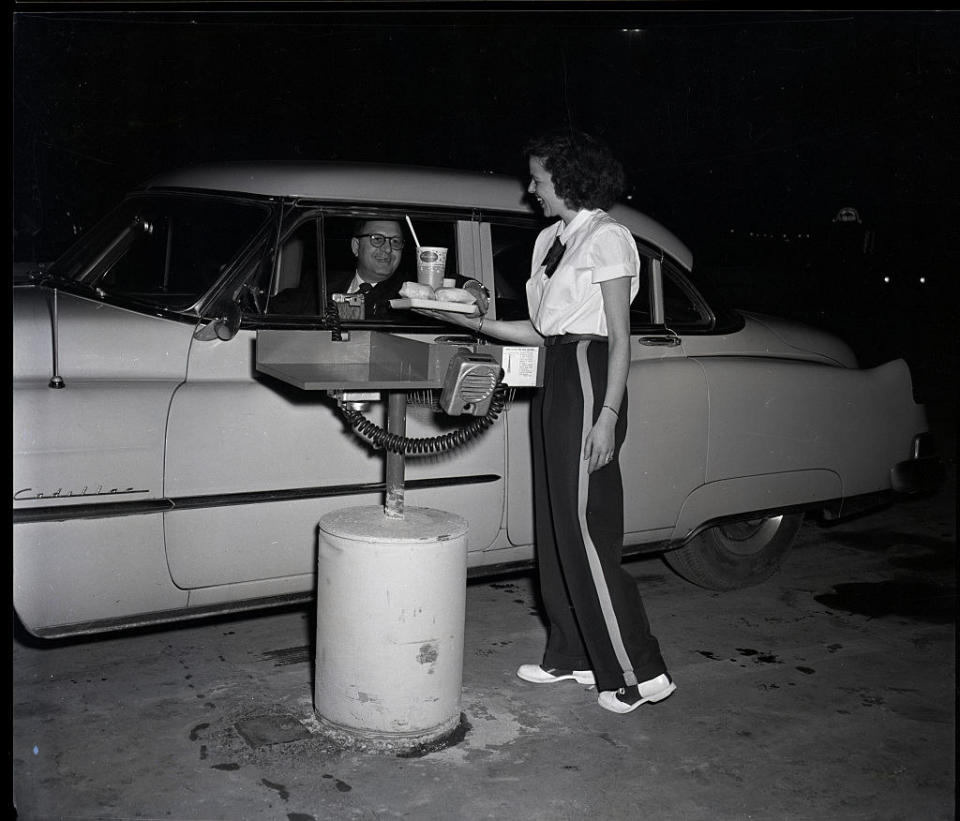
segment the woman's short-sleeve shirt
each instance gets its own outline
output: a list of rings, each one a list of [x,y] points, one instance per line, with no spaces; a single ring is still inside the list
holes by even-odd
[[[531,275],[525,287],[532,326],[543,336],[574,334],[608,335],[600,283],[614,278],[631,277],[630,302],[635,298],[639,290],[640,259],[634,239],[627,228],[617,222],[604,211],[581,209],[568,225],[558,222],[544,229],[536,240],[532,256]],[[544,273],[543,260],[558,234],[565,247],[564,254],[556,270],[549,279]]]

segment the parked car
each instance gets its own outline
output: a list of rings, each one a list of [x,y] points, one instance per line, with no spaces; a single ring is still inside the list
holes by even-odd
[[[314,591],[317,522],[327,511],[383,502],[384,458],[352,434],[326,392],[299,390],[256,370],[256,337],[262,329],[329,329],[327,277],[353,266],[349,240],[359,217],[410,219],[422,244],[448,247],[447,276],[476,278],[489,288],[491,317],[523,318],[532,244],[543,224],[526,199],[524,181],[486,174],[372,165],[227,164],[175,171],[137,189],[43,273],[14,288],[13,553],[15,611],[29,632],[44,638],[87,633],[309,600]],[[774,573],[807,513],[834,518],[892,496],[925,488],[935,466],[924,409],[914,401],[908,367],[900,359],[863,371],[845,342],[810,326],[726,308],[692,279],[692,252],[669,231],[636,210],[617,206],[612,213],[635,234],[645,284],[631,309],[632,361],[629,382],[629,432],[622,457],[626,503],[626,552],[661,551],[669,564],[690,581],[717,590],[754,584]],[[531,389],[514,389],[496,423],[456,451],[406,460],[406,503],[451,511],[468,519],[470,573],[520,567],[534,557],[528,406]],[[463,344],[449,324],[399,309],[386,318],[342,320],[342,330],[376,330],[419,340]],[[407,435],[436,436],[463,422],[422,403],[409,405]],[[398,275],[413,277],[411,237]],[[382,415],[384,403],[373,403],[368,413]]]

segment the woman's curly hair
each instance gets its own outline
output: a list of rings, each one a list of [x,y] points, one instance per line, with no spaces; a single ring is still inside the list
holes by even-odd
[[[524,147],[525,156],[538,158],[550,175],[556,192],[570,208],[607,209],[619,199],[625,189],[626,181],[623,166],[600,140],[585,133],[564,128],[532,139]]]

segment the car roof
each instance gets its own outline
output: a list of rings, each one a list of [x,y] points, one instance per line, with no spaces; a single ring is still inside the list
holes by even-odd
[[[176,188],[343,202],[461,208],[528,214],[534,213],[521,179],[503,175],[451,169],[369,163],[323,162],[235,162],[200,165],[168,172],[148,181],[146,189]],[[660,248],[688,269],[692,268],[692,254],[683,242],[658,222],[628,206],[617,204],[609,210],[610,214],[640,238]]]

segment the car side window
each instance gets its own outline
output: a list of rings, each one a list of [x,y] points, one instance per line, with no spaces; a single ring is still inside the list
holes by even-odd
[[[318,254],[318,219],[311,218],[296,226],[281,244],[267,302],[267,313],[273,315],[304,315],[315,316],[323,313],[320,306],[320,296]]]
[[[271,315],[315,317],[323,316],[330,301],[334,301],[342,321],[371,321],[421,325],[432,320],[404,309],[393,309],[389,301],[396,298],[404,281],[416,282],[416,246],[403,215],[366,213],[361,216],[325,213],[302,221],[282,239],[270,286],[267,313]],[[349,292],[358,268],[351,243],[364,220],[395,220],[400,222],[404,245],[399,251],[399,262],[394,273],[365,300]],[[457,278],[456,224],[451,220],[418,218],[414,225],[421,244],[448,248],[444,277]]]
[[[497,317],[506,320],[528,319],[529,315],[528,311],[525,286],[530,276],[533,247],[540,230],[540,226],[522,226],[491,223],[491,240]]]
[[[670,259],[664,259],[661,264],[661,277],[663,292],[664,324],[673,329],[710,328],[713,324],[713,316],[709,309],[675,264]],[[631,328],[637,329],[652,326],[652,315],[650,304],[650,271],[655,257],[660,258],[658,250],[637,239],[641,263],[639,293],[631,305]]]
[[[239,252],[263,226],[268,213],[262,206],[216,197],[159,194],[134,196],[128,199],[60,260],[52,271],[56,276],[75,279],[96,287],[109,296],[135,299],[165,308],[187,309],[212,288]]]
[[[662,266],[663,280],[665,325],[675,330],[682,328],[710,327],[713,323],[712,314],[673,263],[668,260]]]

